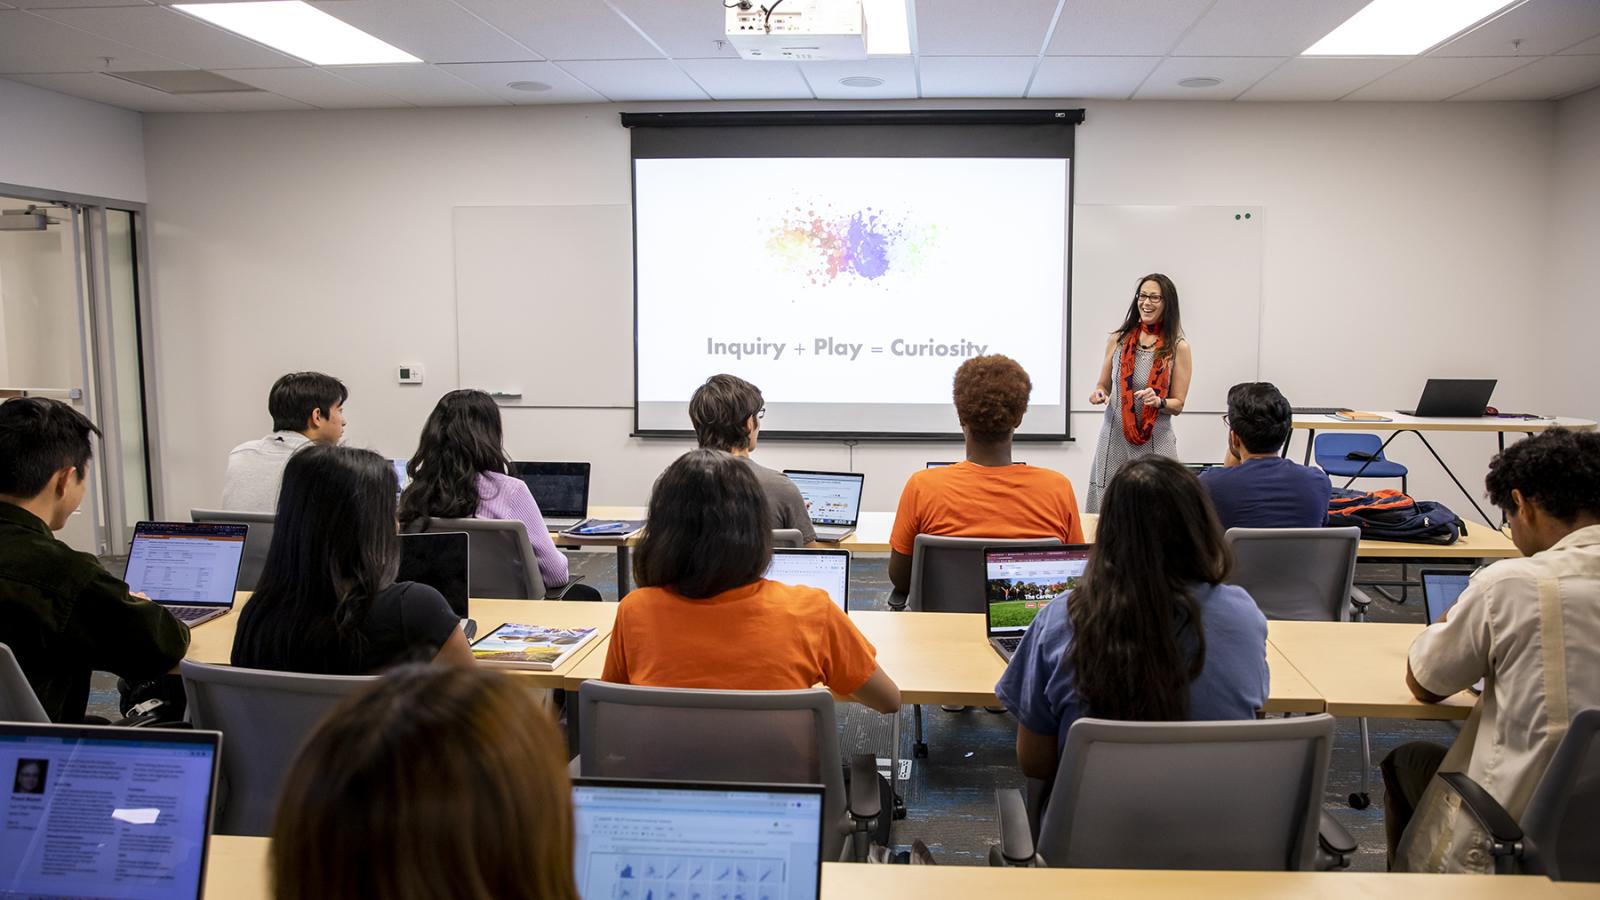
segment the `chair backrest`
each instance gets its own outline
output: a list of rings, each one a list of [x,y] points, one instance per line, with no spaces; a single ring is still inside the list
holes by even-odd
[[[222,775],[227,785],[216,819],[215,831],[228,834],[270,835],[280,786],[301,747],[321,720],[346,696],[376,679],[372,676],[342,676],[314,675],[202,664],[185,660],[180,664],[191,720],[195,728],[222,731],[228,748],[222,757]]]
[[[198,509],[191,509],[191,521],[197,523],[213,523],[246,524],[248,528],[244,550],[242,555],[237,590],[254,592],[261,577],[273,536],[275,515],[268,512],[244,512]]]
[[[1586,709],[1575,716],[1524,812],[1520,824],[1534,848],[1542,868],[1553,880],[1600,881],[1600,775],[1600,709]]]
[[[1361,529],[1352,526],[1336,528],[1295,528],[1281,529],[1229,528],[1226,535],[1236,561],[1228,582],[1246,589],[1267,618],[1314,621],[1342,621],[1348,619]]]
[[[986,572],[983,550],[988,547],[1006,547],[1023,548],[1061,546],[1058,538],[1012,539],[976,537],[955,537],[918,534],[913,544],[912,566],[906,607],[912,611],[980,613],[986,610]]]
[[[546,590],[526,528],[521,521],[473,518],[459,519],[431,518],[423,522],[422,532],[465,532],[469,535],[470,573],[471,594],[475,598],[542,600],[546,598]]]
[[[832,825],[843,820],[846,806],[834,702],[828,690],[768,691],[725,691],[645,687],[590,680],[580,687],[580,772],[583,776],[706,781],[824,784],[825,808],[824,859],[839,859],[846,836]]]
[[[0,643],[0,721],[25,723],[48,724],[50,719],[8,645]]]
[[[1080,718],[1070,727],[1052,792],[1042,818],[1036,850],[1048,866],[1063,867],[1268,870],[1307,870],[1315,865],[1322,800],[1334,731],[1334,718],[1321,714],[1301,718],[1220,722],[1128,722]]]
[[[1338,462],[1347,462],[1347,455],[1352,452],[1371,454],[1378,460],[1386,459],[1382,453],[1383,440],[1375,434],[1338,431],[1318,434],[1315,439],[1314,454],[1319,463],[1325,459]]]
[[[805,548],[805,540],[799,529],[772,529],[773,547],[792,548]]]

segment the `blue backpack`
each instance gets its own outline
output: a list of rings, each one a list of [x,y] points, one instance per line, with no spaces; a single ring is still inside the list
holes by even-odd
[[[1418,501],[1397,491],[1387,490],[1372,493],[1336,488],[1332,492],[1326,525],[1330,527],[1358,526],[1364,539],[1440,544],[1448,545],[1457,542],[1467,531],[1466,523],[1449,508],[1435,501]]]

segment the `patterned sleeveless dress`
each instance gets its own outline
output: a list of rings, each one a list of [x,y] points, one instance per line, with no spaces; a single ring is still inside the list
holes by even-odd
[[[1119,347],[1112,353],[1113,367],[1108,401],[1091,470],[1089,489],[1085,511],[1098,514],[1100,501],[1106,486],[1119,469],[1130,460],[1152,454],[1177,458],[1176,438],[1172,426],[1172,416],[1158,414],[1151,439],[1141,446],[1127,442],[1122,426],[1122,354]],[[1154,351],[1135,348],[1135,363],[1134,380],[1135,390],[1146,389],[1154,358]],[[1135,401],[1135,414],[1142,408],[1142,404]]]

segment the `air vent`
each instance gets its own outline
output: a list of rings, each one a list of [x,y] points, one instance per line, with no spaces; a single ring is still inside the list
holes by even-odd
[[[170,94],[179,95],[218,93],[261,92],[259,88],[203,70],[171,70],[167,71],[114,72],[105,74]]]
[[[1181,87],[1198,89],[1218,86],[1223,82],[1220,78],[1208,76],[1200,76],[1181,79],[1178,83]]]
[[[844,86],[855,88],[871,88],[878,87],[884,84],[884,79],[880,77],[867,75],[856,75],[839,78],[839,83]]]

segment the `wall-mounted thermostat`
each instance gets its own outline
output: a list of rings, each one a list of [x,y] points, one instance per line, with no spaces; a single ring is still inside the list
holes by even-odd
[[[398,367],[398,382],[402,384],[422,384],[424,375],[422,367],[414,365],[403,365]]]

